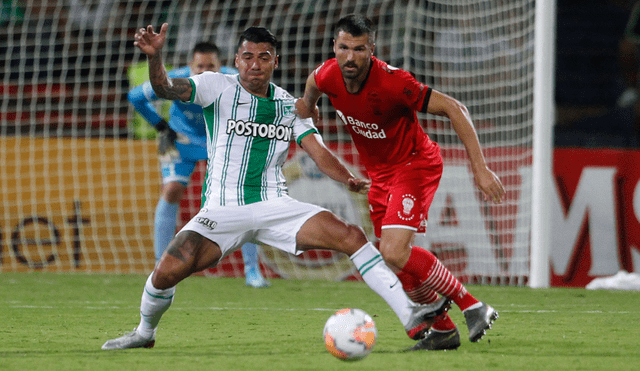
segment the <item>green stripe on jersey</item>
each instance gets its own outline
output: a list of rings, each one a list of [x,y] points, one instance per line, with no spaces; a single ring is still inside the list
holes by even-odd
[[[270,150],[270,146],[275,139],[264,138],[260,137],[254,137],[252,141],[246,175],[243,187],[244,203],[248,204],[261,201],[262,197],[261,192],[263,184],[263,176],[264,170],[267,166],[267,160]],[[255,120],[256,123],[267,124],[274,124],[276,116],[276,110],[275,101],[262,98],[257,98],[257,106]]]
[[[228,175],[229,175],[228,171],[229,165],[233,159],[231,153],[233,146],[233,141],[235,136],[235,132],[231,132],[228,136],[223,159],[224,161],[221,175],[220,192],[220,202],[223,207],[226,203],[226,180]],[[233,101],[231,116],[232,118],[236,118],[238,111],[238,105],[240,97],[242,94],[242,90],[238,84],[235,90]]]
[[[208,135],[207,142],[208,164],[210,159],[211,163],[213,163],[215,157],[213,157],[209,158],[209,154],[215,156],[215,152],[212,149],[216,147],[217,143],[218,135],[220,128],[219,106],[221,102],[216,101],[211,105],[203,109],[203,114],[205,117],[205,123]],[[201,207],[203,207],[206,201],[209,187],[210,185],[209,180],[209,173],[207,168],[201,194]]]

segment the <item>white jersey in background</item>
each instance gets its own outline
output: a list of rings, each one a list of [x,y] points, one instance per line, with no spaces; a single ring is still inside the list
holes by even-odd
[[[203,192],[202,207],[210,206],[243,205],[280,197],[287,194],[286,181],[282,172],[282,167],[287,157],[290,142],[293,138],[299,143],[304,136],[318,132],[311,119],[301,119],[294,114],[295,99],[283,89],[273,84],[269,87],[269,99],[255,96],[242,87],[237,75],[228,75],[212,72],[205,72],[199,75],[190,77],[193,88],[192,96],[190,102],[202,106],[207,132],[207,172]]]

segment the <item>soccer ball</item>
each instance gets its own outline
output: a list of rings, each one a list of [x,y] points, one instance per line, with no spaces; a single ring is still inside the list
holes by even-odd
[[[342,360],[359,360],[364,358],[372,351],[376,341],[377,335],[377,329],[371,317],[361,309],[347,308],[334,313],[327,321],[324,328],[323,333],[326,348],[332,355]]]

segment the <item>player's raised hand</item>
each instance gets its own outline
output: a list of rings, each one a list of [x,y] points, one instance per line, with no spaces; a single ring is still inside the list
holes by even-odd
[[[152,25],[149,25],[145,28],[140,28],[136,33],[134,37],[134,45],[136,46],[144,53],[149,57],[154,56],[161,50],[165,42],[168,27],[168,23],[164,23],[161,28],[159,33],[154,32],[154,29]]]
[[[366,195],[369,191],[371,184],[371,180],[367,179],[355,178],[350,178],[347,183],[349,191]]]
[[[502,202],[505,192],[504,188],[498,176],[494,172],[487,168],[480,170],[474,174],[476,184],[479,190],[483,192],[485,202],[486,201],[490,200],[497,204]]]

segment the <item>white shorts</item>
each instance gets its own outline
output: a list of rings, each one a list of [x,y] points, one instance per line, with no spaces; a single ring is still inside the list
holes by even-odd
[[[284,196],[279,198],[240,206],[225,206],[207,207],[200,210],[178,233],[187,230],[193,231],[216,243],[222,251],[222,259],[247,242],[255,242],[264,244],[292,254],[299,254],[303,251],[297,251],[296,240],[297,232],[308,219],[320,212],[328,210],[319,206],[298,201],[288,196]]]

